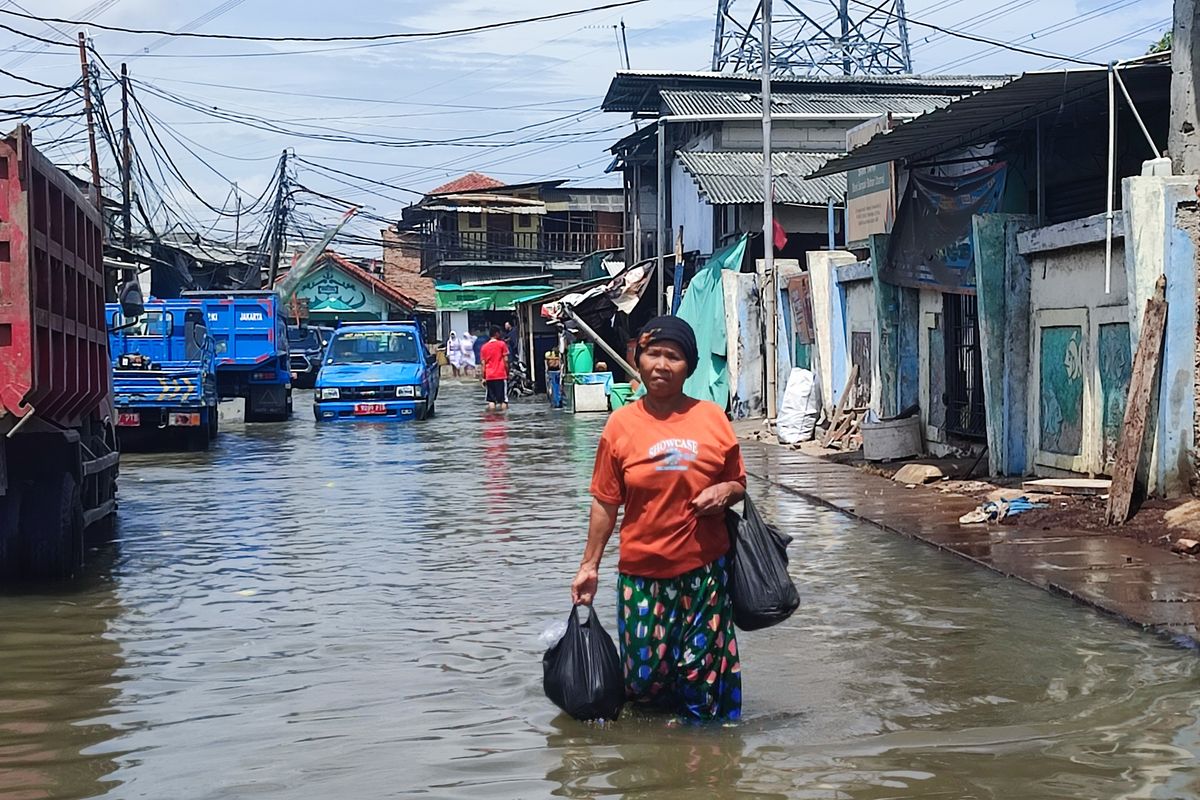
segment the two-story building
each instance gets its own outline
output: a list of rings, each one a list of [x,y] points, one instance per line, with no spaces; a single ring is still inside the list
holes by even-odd
[[[451,329],[476,331],[512,317],[514,299],[548,289],[566,286],[581,280],[584,261],[593,254],[624,248],[624,201],[620,187],[569,187],[561,180],[509,184],[473,171],[428,193],[422,200],[404,210],[399,228],[417,235],[420,241],[420,273],[433,279],[437,289],[439,335],[444,338]]]
[[[658,256],[657,229],[663,228],[663,248],[671,254],[681,227],[685,251],[697,251],[703,258],[742,233],[761,230],[763,194],[762,169],[762,101],[760,77],[752,75],[697,72],[620,71],[612,81],[602,106],[605,111],[627,113],[646,124],[611,146],[615,159],[610,169],[623,174],[629,227],[625,259],[629,262]],[[816,181],[805,178],[832,156],[846,152],[847,131],[886,114],[901,122],[1003,81],[1004,78],[949,76],[875,76],[783,76],[772,79],[772,136],[776,218],[788,235],[788,244],[777,257],[804,260],[804,253],[827,245],[831,236],[840,237],[846,182],[840,174]],[[746,258],[762,258],[762,239],[752,240]]]

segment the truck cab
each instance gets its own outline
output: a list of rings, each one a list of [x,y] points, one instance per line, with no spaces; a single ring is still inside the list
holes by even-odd
[[[343,325],[334,332],[327,346],[314,393],[314,417],[319,421],[358,419],[392,420],[425,419],[433,415],[440,385],[440,369],[424,345],[420,326],[414,322],[379,322]]]
[[[195,449],[206,449],[218,431],[215,344],[208,332],[204,310],[199,300],[152,300],[144,304],[143,313],[133,318],[125,317],[119,304],[107,304],[106,308],[113,373],[114,404],[117,412],[117,425],[124,441],[133,432],[155,438],[182,431],[189,446]]]

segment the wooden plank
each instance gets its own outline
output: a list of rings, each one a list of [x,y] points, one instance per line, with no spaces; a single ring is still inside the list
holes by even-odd
[[[1041,479],[1022,482],[1022,490],[1030,493],[1095,496],[1103,495],[1110,492],[1111,481],[1103,479],[1071,478],[1058,479],[1054,478]]]
[[[824,447],[829,447],[834,439],[834,433],[841,422],[851,395],[854,389],[857,380],[859,367],[856,363],[852,368],[843,391],[835,409],[834,414],[830,422],[829,434],[822,443]]]
[[[1106,513],[1106,521],[1108,525],[1123,524],[1129,517],[1146,428],[1152,400],[1152,390],[1160,367],[1162,346],[1167,308],[1165,297],[1165,276],[1160,276],[1153,295],[1147,301],[1128,394],[1128,400],[1116,451],[1110,492]]]

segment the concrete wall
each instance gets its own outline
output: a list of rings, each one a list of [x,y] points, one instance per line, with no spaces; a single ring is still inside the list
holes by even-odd
[[[876,313],[875,291],[871,279],[846,282],[840,284],[845,297],[846,348],[851,369],[856,357],[855,347],[856,339],[869,342],[869,358],[860,360],[860,371],[857,383],[866,396],[869,407],[878,413],[880,409],[879,336]],[[867,363],[867,370],[862,368],[863,363]],[[841,386],[836,388],[840,396]]]
[[[1029,360],[1027,396],[1026,471],[1049,475],[1061,470],[1090,474],[1109,474],[1123,416],[1132,361],[1133,341],[1128,330],[1128,295],[1124,264],[1123,224],[1114,235],[1109,291],[1105,291],[1105,259],[1104,228],[1094,217],[1023,232],[1017,236],[1017,247],[1030,266]]]
[[[918,399],[926,443],[930,451],[936,455],[941,455],[940,447],[946,440],[943,428],[945,421],[945,407],[942,397],[945,390],[944,345],[942,321],[943,299],[941,293],[931,289],[919,291],[919,390]]]
[[[775,149],[802,150],[817,152],[844,152],[846,148],[846,132],[861,121],[800,121],[778,120],[772,126],[772,144]],[[716,143],[720,150],[761,150],[763,139],[761,122],[727,122],[722,124]]]
[[[809,233],[826,234],[828,230],[828,212],[826,207],[818,207],[777,205],[775,209],[775,217],[788,233]],[[745,212],[742,218],[743,225],[749,230],[762,231],[762,204],[743,206]]]
[[[1028,416],[1027,412],[1030,366],[1029,347],[1031,290],[1029,262],[1018,253],[1017,235],[1036,221],[1032,216],[987,213],[973,218],[973,239],[986,419],[990,473],[996,475],[1022,475],[1027,469]]]
[[[1133,340],[1137,341],[1146,299],[1152,295],[1158,278],[1165,275],[1168,306],[1156,420],[1152,420],[1154,443],[1150,453],[1144,456],[1148,491],[1174,496],[1189,491],[1194,472],[1195,370],[1197,314],[1197,249],[1194,230],[1188,228],[1189,215],[1180,216],[1180,209],[1195,208],[1197,179],[1195,175],[1170,177],[1134,177],[1123,180],[1123,198],[1129,226],[1125,264],[1129,288],[1129,324]]]
[[[727,355],[730,391],[729,411],[733,419],[760,418],[765,416],[764,375],[764,362],[762,354],[762,321],[756,275],[752,273],[739,273],[727,270],[721,273],[726,313]]]
[[[840,396],[848,374],[848,351],[846,345],[844,314],[844,294],[836,278],[836,267],[855,263],[857,259],[853,254],[845,251],[809,251],[806,256],[811,285],[816,347],[816,369],[820,383],[822,400],[827,413],[831,413]]]

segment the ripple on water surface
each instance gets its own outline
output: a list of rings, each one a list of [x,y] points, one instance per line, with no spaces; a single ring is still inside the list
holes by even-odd
[[[566,588],[582,546],[592,454],[604,419],[552,413],[540,405],[516,405],[506,417],[481,412],[474,389],[449,385],[436,418],[423,424],[314,425],[303,402],[290,424],[229,427],[209,454],[131,454],[123,462],[119,543],[94,554],[86,580],[66,591],[0,598],[0,800],[50,797],[179,798],[437,797],[454,798],[627,797],[893,798],[1184,797],[1200,795],[1194,767],[1198,735],[1195,657],[1097,614],[765,487],[752,484],[762,510],[797,537],[790,554],[804,604],[792,621],[769,631],[741,635],[747,703],[745,720],[735,727],[669,728],[663,719],[634,713],[609,726],[581,725],[559,715],[540,692],[540,632],[568,612]],[[600,612],[614,629],[611,560],[603,579]]]

